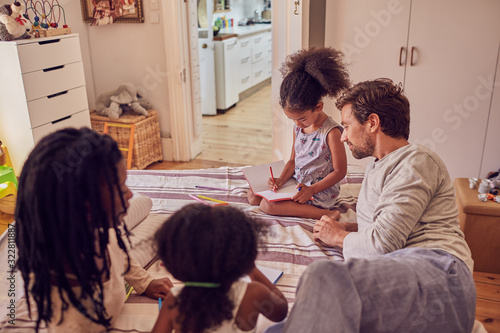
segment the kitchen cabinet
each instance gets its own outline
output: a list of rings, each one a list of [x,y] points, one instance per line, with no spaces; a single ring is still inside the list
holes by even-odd
[[[239,101],[239,82],[238,73],[239,64],[238,39],[234,37],[223,40],[214,42],[215,50],[215,72],[216,94],[216,107],[223,110],[228,109]]]
[[[271,77],[271,58],[272,53],[271,32],[269,31],[264,31],[248,36],[238,37],[239,45],[239,80],[240,84],[239,91],[240,93],[254,86]]]
[[[238,39],[239,45],[238,57],[239,55],[239,74],[238,78],[239,86],[239,93],[244,91],[253,86],[253,82],[252,57],[252,37],[243,37]]]
[[[2,57],[0,64],[0,139],[8,147],[16,174],[20,174],[22,165],[35,144],[44,136],[58,129],[66,127],[91,127],[86,91],[86,86],[80,48],[79,38],[77,34],[59,36],[45,38],[0,42],[0,53]]]
[[[246,26],[244,27],[235,27],[229,30],[224,30],[223,35],[227,33],[238,37],[234,37],[214,41],[215,49],[215,60],[217,109],[227,109],[239,101],[239,94],[271,77],[271,66],[272,54],[271,32],[267,29],[263,30],[259,27]]]
[[[487,140],[488,119],[494,111],[490,106],[498,57],[500,37],[500,21],[498,17],[500,2],[493,0],[470,1],[466,0],[408,0],[394,1],[364,0],[339,0],[327,2],[327,21],[325,29],[325,44],[344,51],[353,83],[384,76],[402,83],[411,105],[411,120],[410,141],[426,145],[438,153],[447,165],[452,178],[465,177],[483,177],[481,166],[484,156],[497,155]]]

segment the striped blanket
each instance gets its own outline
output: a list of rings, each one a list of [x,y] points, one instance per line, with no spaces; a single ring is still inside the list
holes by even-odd
[[[248,204],[246,193],[249,187],[240,168],[224,167],[216,169],[188,170],[129,170],[127,184],[132,192],[143,194],[151,198],[154,203],[150,215],[133,229],[132,243],[131,256],[145,267],[155,278],[170,276],[159,261],[155,260],[155,255],[151,245],[151,237],[166,218],[183,206],[193,202],[189,194],[202,195],[229,202],[229,204],[239,208],[251,215],[264,221],[269,227],[269,233],[264,243],[265,247],[259,250],[256,264],[283,271],[283,276],[275,283],[288,300],[291,308],[295,299],[295,290],[300,276],[311,262],[322,259],[343,260],[342,251],[337,248],[326,248],[314,242],[312,236],[314,220],[300,218],[271,216],[261,212],[259,208]],[[158,313],[158,304],[153,300],[143,296],[132,294],[127,301],[121,314],[114,326],[113,332],[150,332]],[[356,198],[363,178],[363,170],[354,166],[349,166],[348,176],[342,181],[341,191],[337,205],[342,214],[340,220],[346,222],[355,221]],[[16,320],[17,332],[25,332],[22,327],[32,327],[32,322],[27,318],[25,297],[21,297],[16,306]],[[270,323],[264,318],[260,318],[257,331],[261,331]],[[196,185],[224,189],[224,191],[195,188]],[[179,282],[173,279],[174,285]],[[5,319],[0,325],[5,324]]]

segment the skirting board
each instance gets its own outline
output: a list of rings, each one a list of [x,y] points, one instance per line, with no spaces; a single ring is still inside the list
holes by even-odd
[[[162,151],[163,155],[163,160],[166,161],[173,161],[173,142],[172,138],[161,138]]]

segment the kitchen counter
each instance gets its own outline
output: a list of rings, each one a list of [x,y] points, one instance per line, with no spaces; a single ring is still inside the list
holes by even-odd
[[[219,36],[223,37],[227,35],[236,35],[236,37],[242,37],[246,36],[267,31],[271,31],[271,24],[253,24],[255,25],[237,26],[221,29],[219,33],[216,37],[220,37]]]

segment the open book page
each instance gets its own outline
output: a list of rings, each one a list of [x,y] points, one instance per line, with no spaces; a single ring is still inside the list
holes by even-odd
[[[283,272],[272,268],[266,267],[260,265],[256,265],[256,266],[271,283],[276,284],[280,277],[282,276]],[[247,282],[251,282],[251,280],[248,275],[246,275],[240,279]]]
[[[297,183],[295,179],[291,178],[280,188],[276,192],[269,190],[267,182],[271,176],[270,171],[270,167],[272,168],[274,177],[277,178],[283,170],[285,165],[284,160],[274,162],[251,167],[242,168],[242,171],[246,178],[254,194],[262,197],[271,202],[273,201],[290,200],[298,191],[296,188]]]

